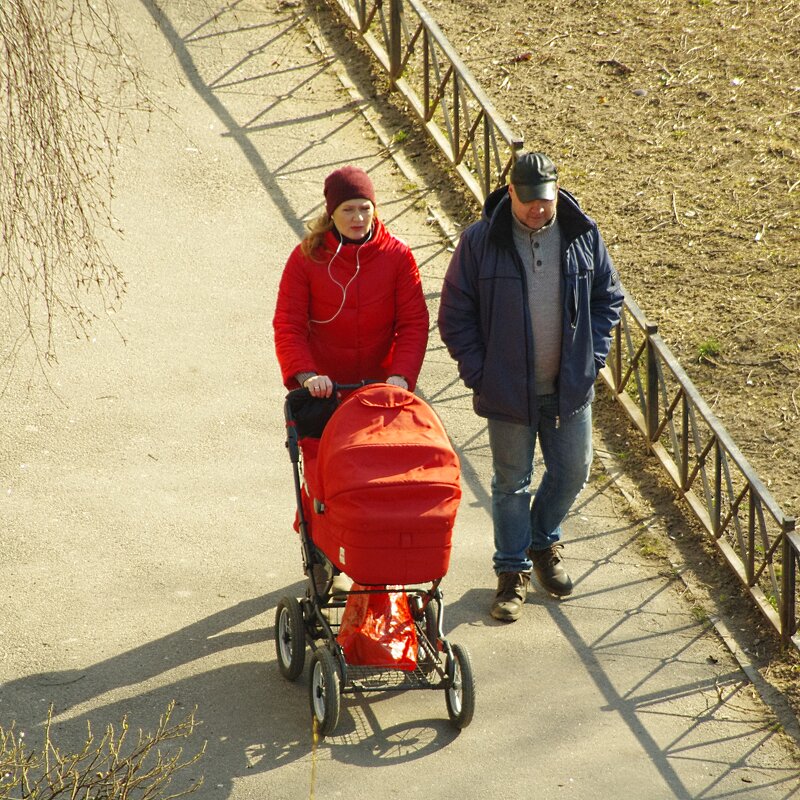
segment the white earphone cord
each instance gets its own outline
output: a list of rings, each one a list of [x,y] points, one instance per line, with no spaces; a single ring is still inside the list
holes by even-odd
[[[342,299],[340,305],[334,314],[328,320],[320,320],[310,319],[308,323],[321,324],[328,324],[336,319],[343,309],[346,299],[346,293],[348,288],[358,275],[360,268],[359,254],[361,247],[369,241],[372,237],[373,230],[371,228],[366,240],[359,246],[356,252],[356,269],[352,277],[343,285],[332,276],[331,269],[331,265],[341,250],[343,242],[340,237],[336,251],[330,260],[327,267],[327,271],[330,278],[342,291]]]

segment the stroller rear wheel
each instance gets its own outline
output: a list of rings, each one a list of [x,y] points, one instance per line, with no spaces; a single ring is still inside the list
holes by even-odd
[[[283,597],[279,603],[276,611],[275,632],[275,638],[279,669],[282,675],[287,679],[292,681],[297,679],[303,670],[305,657],[305,630],[303,612],[299,601],[293,597]]]
[[[310,698],[311,709],[317,732],[322,737],[332,734],[337,725],[340,711],[340,692],[341,682],[339,668],[335,657],[327,647],[320,647],[314,651],[311,663]]]
[[[458,729],[464,729],[471,721],[474,713],[475,699],[475,686],[471,660],[468,652],[462,645],[454,644],[452,648],[452,655],[447,658],[447,673],[450,684],[446,691],[446,704],[451,723]]]

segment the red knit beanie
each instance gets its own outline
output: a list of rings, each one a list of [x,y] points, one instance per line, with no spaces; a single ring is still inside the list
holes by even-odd
[[[324,192],[327,214],[331,216],[336,208],[345,201],[360,198],[364,198],[369,200],[376,206],[374,187],[367,173],[359,167],[348,165],[333,172],[325,179]]]

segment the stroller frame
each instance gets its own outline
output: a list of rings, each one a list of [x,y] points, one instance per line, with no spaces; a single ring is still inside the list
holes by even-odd
[[[306,389],[297,389],[288,394],[285,402],[286,444],[292,466],[303,567],[307,583],[303,597],[283,596],[277,607],[275,618],[275,641],[279,669],[284,678],[294,682],[304,670],[306,644],[311,650],[309,698],[315,730],[319,736],[331,735],[338,724],[342,695],[359,693],[432,689],[444,691],[449,719],[454,728],[462,729],[470,723],[474,714],[475,691],[474,676],[469,652],[461,645],[450,643],[443,635],[444,605],[440,578],[432,581],[429,587],[415,585],[391,586],[370,586],[331,595],[335,567],[313,543],[303,501],[300,436],[290,400],[303,394],[303,399],[312,397]],[[382,666],[362,666],[348,663],[337,637],[347,598],[350,594],[382,594],[388,591],[404,591],[407,596],[417,635],[417,663],[413,670]],[[327,583],[322,592],[313,577],[314,566],[321,563],[326,569]],[[334,385],[334,398],[341,391],[357,390],[368,383],[364,382],[354,385]],[[330,416],[335,410],[335,403],[330,403]]]

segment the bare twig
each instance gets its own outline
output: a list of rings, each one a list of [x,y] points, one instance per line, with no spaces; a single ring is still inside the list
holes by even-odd
[[[552,37],[546,42],[544,44],[541,48],[546,48],[553,44],[556,41],[560,39],[567,38],[572,34],[567,33],[565,34],[557,34]]]
[[[123,50],[112,0],[4,0],[0,5],[0,131],[0,224],[3,234],[0,244],[0,287],[10,312],[0,356],[2,363],[13,362],[25,342],[33,342],[37,359],[43,364],[56,359],[55,328],[58,319],[63,320],[77,337],[86,337],[97,316],[119,306],[126,289],[124,278],[113,262],[102,239],[105,231],[118,229],[110,209],[113,192],[113,166],[128,107],[137,104],[142,96],[137,70]],[[14,330],[14,319],[27,335],[21,338]],[[126,95],[133,90],[134,102],[129,104]]]
[[[127,718],[123,718],[118,732],[112,724],[108,726],[104,735],[98,742],[88,724],[86,740],[79,752],[63,753],[53,739],[51,707],[45,726],[44,744],[39,752],[27,752],[23,735],[0,727],[0,797],[27,797],[51,800],[60,796],[76,798],[102,798],[106,800],[123,800],[131,797],[150,798],[154,800],[171,800],[194,793],[202,784],[202,778],[189,779],[185,787],[172,790],[172,782],[177,774],[196,764],[205,752],[205,742],[194,756],[185,756],[182,747],[174,743],[192,736],[195,726],[194,713],[181,722],[173,723],[171,718],[175,705],[174,701],[168,705],[154,733],[139,732],[136,744],[129,748],[126,743],[129,726]]]
[[[792,293],[787,295],[777,303],[762,313],[749,318],[738,323],[730,327],[728,331],[730,333],[739,328],[761,319],[771,314],[779,308],[790,299],[794,297],[796,293]]]
[[[672,193],[672,208],[675,220],[676,223],[681,227],[683,223],[680,221],[676,205],[676,195],[674,191]]]

